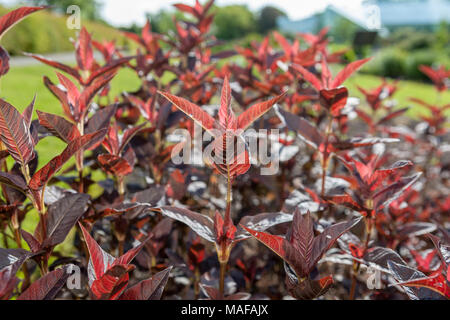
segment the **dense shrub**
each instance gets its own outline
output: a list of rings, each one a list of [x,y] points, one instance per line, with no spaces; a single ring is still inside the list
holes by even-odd
[[[333,64],[342,63],[343,51],[330,51],[327,28],[316,34],[301,34],[292,41],[275,31],[247,47],[236,46],[234,51],[212,51],[217,43],[211,33],[213,0],[201,5],[197,0],[194,6],[176,3],[175,7],[191,17],[175,21],[176,29],[171,36],[153,33],[149,20],[140,34],[124,33],[140,47],[126,57],[113,42],[96,42],[84,27],[74,41],[76,65],[71,66],[31,53],[31,57],[55,69],[57,82],[44,75],[43,82],[60,103],[61,116],[34,109],[34,98],[23,112],[0,98],[0,280],[0,299],[36,300],[47,299],[139,300],[170,299],[282,299],[288,296],[298,299],[450,299],[448,251],[450,236],[447,225],[450,211],[448,151],[447,102],[441,105],[412,96],[409,100],[432,113],[418,116],[420,125],[406,117],[407,107],[394,105],[397,83],[384,81],[374,88],[356,87],[366,99],[361,103],[351,98],[345,82],[359,69],[370,62],[370,58],[353,61],[334,72]],[[113,95],[111,85],[120,68],[126,68],[140,79],[139,90]],[[38,167],[39,141],[52,136],[67,145],[61,153]],[[439,96],[448,89],[449,69],[420,66],[420,70],[432,80]],[[0,36],[15,23],[43,7],[23,7],[0,18]],[[0,76],[7,74],[9,57],[0,46]],[[79,286],[65,285],[73,270],[78,270]],[[56,250],[64,241],[74,248],[70,255]],[[387,58],[386,70],[395,70],[397,57]],[[30,217],[36,217],[29,230],[23,227]],[[239,56],[239,64],[227,58]],[[100,62],[94,51],[104,56]]]

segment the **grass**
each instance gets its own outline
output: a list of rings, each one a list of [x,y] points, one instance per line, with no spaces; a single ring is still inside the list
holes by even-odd
[[[403,80],[398,83],[398,89],[392,98],[397,101],[399,107],[404,107],[409,106],[410,108],[407,113],[411,118],[417,118],[421,115],[427,112],[425,108],[409,101],[411,97],[419,98],[426,102],[433,104],[439,101],[441,105],[450,102],[450,91],[443,92],[441,96],[439,97],[437,92],[433,85],[414,81]],[[382,81],[380,77],[360,73],[349,78],[345,83],[351,95],[360,98],[364,103],[364,95],[356,88],[359,86],[366,89],[374,88],[380,85]]]
[[[11,68],[10,72],[5,76],[1,78],[0,89],[0,97],[13,105],[20,111],[24,110],[36,94],[36,99],[35,108],[42,111],[62,115],[62,110],[59,102],[45,86],[43,83],[43,75],[49,76],[52,81],[58,83],[54,69],[44,65],[32,65],[34,66],[19,67]],[[139,88],[139,79],[135,76],[134,72],[128,69],[122,69],[111,84],[111,96],[117,95],[124,91],[133,91]],[[49,137],[40,141],[37,146],[38,151],[40,155],[39,163],[39,167],[46,163],[64,149],[65,144],[58,139],[53,137]],[[36,113],[33,117],[36,118]]]

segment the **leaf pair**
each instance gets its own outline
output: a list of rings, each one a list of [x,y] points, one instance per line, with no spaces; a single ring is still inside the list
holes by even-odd
[[[121,136],[119,135],[117,122],[109,127],[109,130],[102,144],[109,153],[107,154],[99,154],[98,159],[100,164],[105,171],[114,175],[120,177],[130,174],[133,170],[134,165],[136,161],[136,156],[132,148],[128,144],[137,133],[144,128],[145,124],[126,129]]]
[[[400,160],[396,162],[389,167],[376,169],[377,162],[377,158],[373,156],[372,160],[365,164],[354,159],[350,163],[339,157],[356,181],[355,192],[351,194],[329,196],[328,201],[336,204],[340,204],[349,207],[362,213],[378,212],[382,208],[388,205],[419,179],[421,172],[408,177],[401,177],[401,174],[406,170],[412,167],[413,163],[407,160]]]
[[[319,93],[319,100],[322,106],[332,114],[332,116],[337,117],[346,104],[348,96],[348,90],[344,87],[340,87],[345,81],[348,78],[363,65],[371,59],[369,58],[355,61],[347,65],[338,73],[334,79],[333,79],[327,63],[325,59],[322,59],[321,68],[321,80],[317,76],[300,65],[294,64],[290,66],[291,70],[298,73],[316,89]]]
[[[237,228],[232,221],[224,221],[220,213],[216,212],[214,220],[205,215],[182,208],[164,206],[160,208],[162,214],[183,223],[187,225],[202,238],[210,242],[215,243],[219,258],[226,259],[233,245],[237,242],[250,238],[251,236],[245,229],[245,227],[251,228],[255,230],[262,231],[279,224],[291,221],[293,216],[282,212],[272,213],[264,213],[253,216],[246,216],[242,218]]]
[[[115,258],[103,250],[84,227],[80,225],[90,256],[88,267],[89,284],[93,299],[112,300],[120,299],[127,300],[156,300],[160,298],[164,287],[168,279],[171,268],[168,268],[155,275],[151,278],[140,282],[126,290],[129,280],[129,272],[135,268],[130,263],[143,247],[147,239],[140,244],[119,257]]]
[[[92,100],[99,91],[103,88],[113,79],[117,72],[117,68],[115,68],[98,76],[98,77],[80,91],[76,85],[67,77],[60,73],[56,72],[58,78],[61,84],[65,89],[65,91],[51,82],[48,78],[44,78],[44,82],[49,90],[51,91],[60,102],[63,108],[65,114],[68,118],[77,123],[82,119],[84,119],[89,111],[89,108]]]
[[[213,143],[215,156],[211,161],[217,170],[222,174],[232,179],[236,176],[244,173],[249,169],[250,165],[248,152],[245,147],[240,148],[244,142],[241,133],[251,125],[255,121],[271,109],[273,105],[281,100],[284,94],[265,102],[258,103],[250,107],[236,118],[231,106],[231,90],[227,76],[223,84],[220,102],[219,117],[218,121],[213,118],[205,111],[198,106],[182,98],[174,96],[168,93],[158,92],[162,95],[183,112],[187,115],[195,122],[200,125],[215,138]]]
[[[327,228],[316,237],[314,233],[314,222],[308,211],[304,216],[298,209],[294,213],[293,222],[285,238],[258,231],[242,226],[246,230],[254,237],[276,253],[292,268],[299,280],[308,277],[326,251],[329,250],[339,237],[358,223],[362,217],[345,222],[337,223]]]

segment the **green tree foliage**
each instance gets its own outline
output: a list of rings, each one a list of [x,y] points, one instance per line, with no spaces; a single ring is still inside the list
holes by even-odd
[[[54,11],[65,14],[68,7],[72,5],[76,5],[80,7],[82,17],[89,20],[101,20],[100,11],[101,11],[102,3],[97,0],[31,0],[36,5],[48,5],[52,7]]]
[[[166,34],[171,30],[174,31],[175,29],[174,19],[179,21],[181,18],[185,18],[183,14],[179,11],[166,10],[162,9],[158,13],[154,14],[147,14],[147,18],[150,20],[153,31],[157,33]]]
[[[276,22],[279,17],[286,16],[286,13],[279,9],[275,7],[271,6],[264,6],[266,7],[262,8],[259,14],[258,19],[258,24],[259,32],[264,33],[277,28],[277,24]]]
[[[216,36],[220,39],[226,40],[240,38],[257,30],[257,23],[254,15],[246,6],[240,5],[231,5],[229,6],[221,7],[217,9],[215,20]]]

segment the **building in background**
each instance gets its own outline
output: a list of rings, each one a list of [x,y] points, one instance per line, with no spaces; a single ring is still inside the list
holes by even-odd
[[[328,26],[338,34],[342,34],[343,37],[360,32],[364,32],[377,31],[383,34],[401,27],[411,27],[419,29],[434,30],[443,22],[450,23],[450,0],[365,0],[360,8],[355,8],[355,10],[342,9],[333,5],[328,6],[325,10],[304,19],[293,21],[286,17],[280,17],[277,21],[278,26],[281,31],[288,33],[307,32],[312,33],[316,33],[323,27]]]
[[[397,28],[406,27],[411,27],[419,29],[434,30],[438,27],[440,23],[445,22],[450,23],[450,0],[368,0],[364,2],[364,6],[377,6],[379,9],[382,27],[386,28],[391,31]]]

